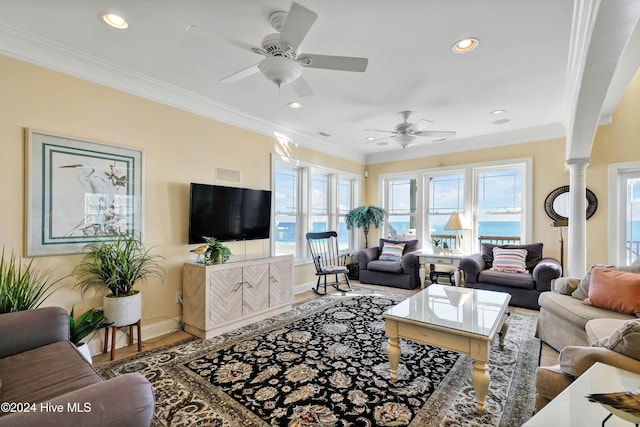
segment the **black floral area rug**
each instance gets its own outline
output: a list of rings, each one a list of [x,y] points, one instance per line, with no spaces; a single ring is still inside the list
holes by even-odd
[[[289,312],[208,340],[190,340],[114,362],[99,369],[104,378],[130,372],[140,372],[152,382],[156,399],[156,426],[274,426],[319,427],[469,425],[521,425],[531,414],[533,407],[533,380],[539,352],[539,341],[533,337],[537,316],[514,312],[508,320],[509,326],[504,351],[495,346],[491,350],[490,374],[491,382],[484,415],[476,412],[475,395],[470,379],[471,359],[451,351],[402,340],[398,382],[391,382],[382,313],[409,295],[358,288],[352,294],[335,294],[298,304]]]

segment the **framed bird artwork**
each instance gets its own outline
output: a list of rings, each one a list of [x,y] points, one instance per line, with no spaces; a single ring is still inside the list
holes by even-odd
[[[27,199],[26,256],[58,255],[82,252],[85,246],[90,243],[113,240],[122,235],[140,235],[143,230],[142,170],[143,158],[142,150],[83,140],[26,129],[27,185]]]

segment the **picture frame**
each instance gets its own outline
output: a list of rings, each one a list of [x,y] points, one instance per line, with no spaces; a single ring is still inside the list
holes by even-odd
[[[26,257],[82,253],[87,244],[113,240],[122,235],[143,235],[143,150],[106,144],[46,133],[31,129],[25,129],[26,151]]]

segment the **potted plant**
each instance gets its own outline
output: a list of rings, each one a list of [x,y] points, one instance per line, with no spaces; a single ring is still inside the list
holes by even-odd
[[[121,235],[115,240],[89,245],[88,252],[74,270],[74,274],[78,277],[76,285],[81,288],[83,293],[92,288],[105,289],[110,292],[103,297],[104,316],[116,326],[124,326],[137,323],[141,318],[141,295],[139,291],[133,289],[137,283],[152,277],[163,277],[164,270],[159,260],[161,256],[153,255],[136,236]]]
[[[375,228],[379,228],[382,224],[387,216],[387,212],[383,209],[372,205],[367,205],[355,208],[349,211],[345,216],[345,220],[347,229],[351,229],[354,227],[361,228],[363,231],[365,239],[365,248],[368,248],[368,234],[369,230],[372,226]]]
[[[9,259],[5,259],[4,247],[0,259],[0,313],[5,313],[33,309],[37,308],[48,297],[57,289],[53,287],[65,277],[52,280],[47,272],[41,272],[32,264],[33,260],[24,266],[17,261],[15,255],[12,253]]]
[[[90,334],[104,327],[110,326],[112,323],[107,320],[102,309],[93,308],[86,311],[76,319],[74,316],[74,308],[72,305],[72,309],[69,315],[70,341],[76,346],[78,350],[90,364],[92,361],[91,354],[86,343],[82,341],[85,338]]]
[[[227,247],[214,237],[202,236],[207,245],[207,247],[203,255],[203,263],[207,265],[225,263],[230,258],[231,252]]]

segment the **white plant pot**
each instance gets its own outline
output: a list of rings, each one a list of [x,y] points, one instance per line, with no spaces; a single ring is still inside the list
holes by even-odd
[[[141,318],[141,293],[135,290],[135,294],[130,296],[115,298],[110,294],[103,297],[103,308],[105,317],[117,327],[129,325],[137,323]]]
[[[88,346],[87,343],[81,343],[80,345],[76,347],[76,348],[81,355],[90,363],[88,364],[92,364],[92,357]]]

